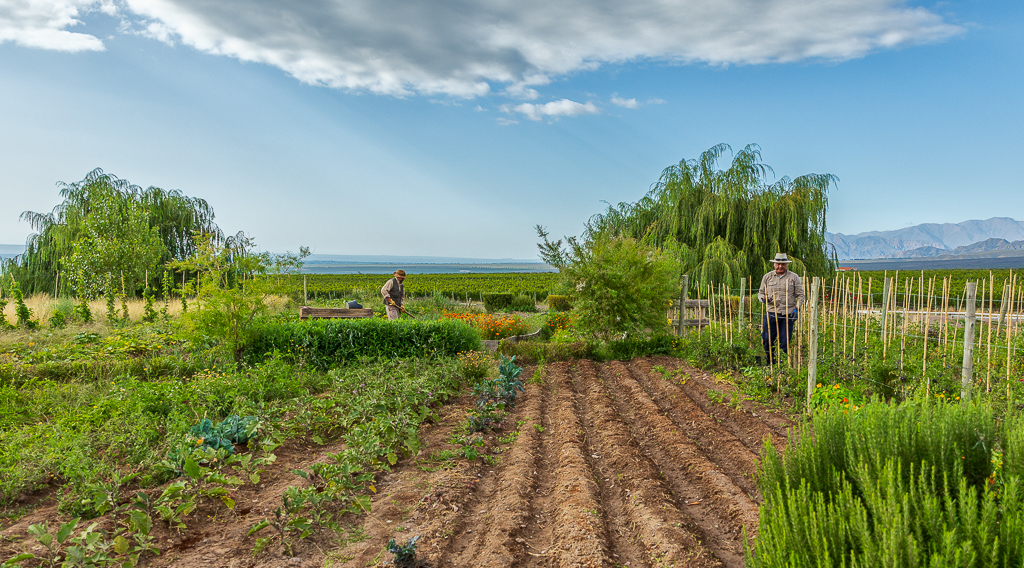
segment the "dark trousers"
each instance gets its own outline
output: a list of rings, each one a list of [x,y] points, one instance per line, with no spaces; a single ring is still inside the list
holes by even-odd
[[[761,334],[762,340],[762,344],[766,354],[768,363],[778,363],[778,358],[774,355],[772,347],[777,341],[780,349],[783,354],[788,354],[788,344],[792,334],[796,322],[795,318],[791,319],[789,316],[779,315],[769,312],[763,317]]]

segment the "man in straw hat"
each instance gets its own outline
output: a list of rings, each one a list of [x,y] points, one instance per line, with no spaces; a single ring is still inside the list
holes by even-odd
[[[393,278],[388,280],[381,289],[388,319],[393,320],[398,319],[400,315],[400,309],[405,298],[405,293],[403,284],[406,274],[404,270],[400,269],[394,273]]]
[[[763,276],[758,293],[758,299],[767,306],[762,321],[762,342],[767,358],[768,364],[778,363],[778,358],[774,356],[772,347],[777,341],[781,352],[788,355],[788,345],[798,314],[798,309],[804,300],[804,292],[800,277],[788,270],[788,264],[792,262],[785,253],[777,253],[772,261],[774,269]]]

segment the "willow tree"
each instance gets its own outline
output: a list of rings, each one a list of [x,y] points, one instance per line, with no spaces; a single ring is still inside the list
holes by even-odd
[[[54,291],[59,272],[66,268],[65,263],[75,255],[76,242],[81,250],[81,241],[89,235],[90,219],[98,212],[143,210],[147,229],[155,229],[163,246],[157,264],[189,258],[196,252],[195,234],[213,234],[220,237],[221,233],[214,221],[214,212],[205,200],[186,196],[177,190],[166,190],[156,187],[143,188],[98,169],[91,171],[81,182],[57,184],[63,201],[49,213],[23,212],[20,220],[27,221],[34,232],[27,240],[25,253],[5,266],[8,276],[18,280],[26,293]],[[67,278],[61,276],[60,280],[66,282]]]
[[[760,149],[755,145],[749,145],[735,155],[727,170],[718,169],[719,160],[730,147],[720,143],[694,160],[684,160],[665,169],[647,194],[636,203],[620,203],[591,218],[586,225],[584,240],[591,241],[602,235],[629,236],[674,251],[681,262],[682,271],[704,282],[714,281],[736,286],[743,275],[757,277],[771,269],[769,260],[778,252],[785,252],[795,261],[791,268],[798,273],[824,274],[834,270],[836,259],[825,241],[827,192],[838,180],[832,174],[807,174],[791,179],[787,176],[770,183],[767,177],[775,172],[760,161]]]

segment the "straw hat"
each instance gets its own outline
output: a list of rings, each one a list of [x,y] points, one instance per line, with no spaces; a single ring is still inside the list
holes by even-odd
[[[405,277],[406,275],[405,271],[401,269],[399,269],[393,274],[396,276],[400,276]]]
[[[787,263],[787,264],[792,262],[788,257],[786,253],[777,253],[774,258],[771,262],[774,263]]]

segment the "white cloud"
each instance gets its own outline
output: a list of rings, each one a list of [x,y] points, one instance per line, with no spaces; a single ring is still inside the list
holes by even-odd
[[[611,102],[616,105],[626,108],[634,109],[638,108],[638,103],[635,98],[625,99],[618,97],[617,94],[611,97]]]
[[[85,11],[96,9],[111,15],[117,11],[109,1],[81,0],[42,1],[38,0],[2,0],[0,4],[0,44],[9,41],[27,47],[72,52],[105,50],[102,41],[95,36],[85,33],[75,33],[65,29],[83,23],[78,18]]]
[[[908,7],[903,0],[615,0],[450,0],[442,3],[419,0],[307,0],[283,3],[275,0],[120,0],[120,16],[131,18],[136,31],[166,42],[179,42],[205,52],[276,66],[303,82],[336,88],[402,96],[421,94],[472,98],[496,92],[527,100],[539,98],[537,87],[570,73],[633,60],[650,60],[673,64],[702,63],[716,65],[781,63],[805,60],[842,61],[885,49],[944,40],[964,30],[923,7]],[[0,40],[36,47],[67,50],[102,49],[102,42],[89,34],[69,32],[82,8],[110,10],[112,0],[0,0]]]
[[[500,116],[497,120],[498,124],[501,125],[505,126],[518,124],[518,121],[501,117]]]
[[[647,104],[665,104],[667,101],[663,99],[657,98],[650,98],[644,103]]]
[[[510,113],[519,112],[531,120],[538,121],[545,117],[575,116],[583,114],[600,114],[602,110],[591,102],[581,103],[565,99],[541,104],[524,103],[517,105],[502,105],[499,109],[503,112]]]

